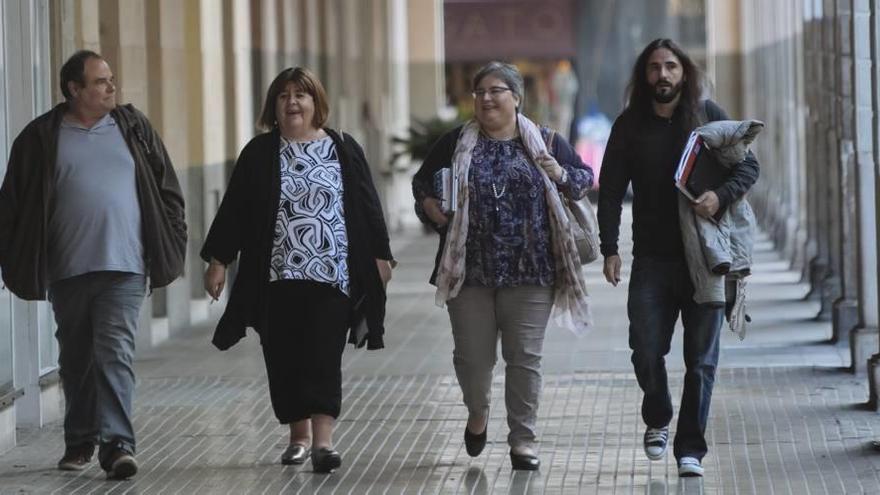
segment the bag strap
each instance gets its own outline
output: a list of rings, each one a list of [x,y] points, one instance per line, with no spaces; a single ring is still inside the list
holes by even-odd
[[[551,128],[545,126],[544,128],[548,131],[545,137],[545,144],[547,148],[548,153],[555,156],[552,150],[553,145],[555,141],[556,135],[556,131]],[[568,209],[568,204],[569,199],[556,187],[558,195],[562,200],[563,205]]]
[[[548,130],[547,136],[545,138],[545,142],[548,152],[552,154],[552,149],[555,139],[556,135],[556,131],[548,127],[544,127]]]

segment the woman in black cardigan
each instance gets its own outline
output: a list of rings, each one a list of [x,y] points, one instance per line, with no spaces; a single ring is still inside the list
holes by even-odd
[[[290,426],[290,443],[281,458],[283,464],[302,464],[310,454],[315,472],[330,472],[341,465],[341,457],[332,447],[332,429],[341,404],[341,355],[350,329],[349,342],[372,349],[383,349],[385,290],[394,263],[381,207],[363,151],[351,136],[324,128],[329,111],[326,94],[321,82],[306,68],[290,68],[281,72],[270,85],[259,123],[268,132],[255,137],[243,148],[200,255],[209,264],[204,279],[206,292],[216,301],[225,286],[226,268],[240,254],[238,270],[227,307],[216,328],[212,343],[223,351],[245,336],[246,326],[258,331],[266,364],[273,410],[281,423]]]

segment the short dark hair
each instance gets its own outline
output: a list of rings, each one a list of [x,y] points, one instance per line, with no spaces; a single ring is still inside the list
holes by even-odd
[[[270,130],[277,126],[276,115],[276,100],[289,83],[293,83],[298,89],[312,96],[315,107],[312,125],[316,128],[322,128],[326,123],[329,117],[329,106],[326,92],[321,82],[309,69],[302,67],[292,67],[283,70],[272,82],[269,87],[263,108],[256,126],[265,130]]]
[[[479,69],[473,77],[472,86],[472,90],[475,90],[479,84],[485,77],[492,76],[502,80],[509,87],[511,91],[520,101],[518,108],[520,112],[524,102],[524,82],[523,77],[519,70],[515,65],[498,61],[491,61]]]
[[[679,108],[683,113],[686,130],[690,131],[697,126],[699,106],[703,91],[703,73],[682,48],[671,39],[659,38],[648,44],[638,57],[633,69],[630,80],[626,88],[627,109],[635,111],[642,116],[649,115],[653,110],[652,104],[653,92],[647,80],[647,63],[653,53],[658,49],[665,48],[672,52],[678,59],[682,66],[684,79],[679,102]]]
[[[94,58],[104,60],[100,54],[90,50],[80,50],[73,54],[61,67],[59,81],[61,91],[65,99],[69,100],[73,97],[68,87],[68,82],[75,82],[82,86],[85,86],[84,73],[85,63],[90,59]]]

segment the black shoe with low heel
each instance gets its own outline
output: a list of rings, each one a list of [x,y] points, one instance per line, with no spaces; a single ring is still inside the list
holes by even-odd
[[[297,465],[305,463],[310,454],[310,449],[302,444],[292,443],[287,448],[281,456],[281,463],[284,465]]]
[[[341,456],[336,450],[325,448],[320,448],[318,449],[312,449],[311,458],[314,472],[319,473],[332,473],[333,471],[341,466]]]
[[[511,451],[510,454],[512,469],[517,470],[535,471],[539,469],[540,465],[540,461],[537,456],[533,455],[516,454]]]
[[[478,456],[483,450],[486,444],[488,427],[484,430],[482,434],[472,434],[466,426],[464,434],[464,439],[467,452],[469,456],[474,457]]]

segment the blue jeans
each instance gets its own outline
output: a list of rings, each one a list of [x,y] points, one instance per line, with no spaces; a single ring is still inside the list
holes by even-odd
[[[684,260],[673,260],[639,257],[634,260],[629,286],[628,315],[630,321],[629,340],[636,377],[643,392],[642,415],[644,422],[650,427],[659,428],[669,425],[673,415],[664,357],[668,354],[676,322],[680,313],[684,329],[684,358],[686,370],[673,453],[677,459],[687,456],[701,459],[708,452],[704,435],[707,423],[715,373],[719,357],[719,336],[724,316],[723,307],[695,303],[693,299],[694,289]]]
[[[135,381],[133,362],[138,315],[145,296],[146,280],[144,275],[111,271],[96,271],[51,283],[49,294],[58,328],[56,334],[59,344],[59,372],[66,402],[64,425],[66,447],[75,447],[87,444],[99,444],[98,458],[103,468],[108,469],[109,458],[118,448],[133,454],[135,450],[134,431],[131,420],[131,413]]]

